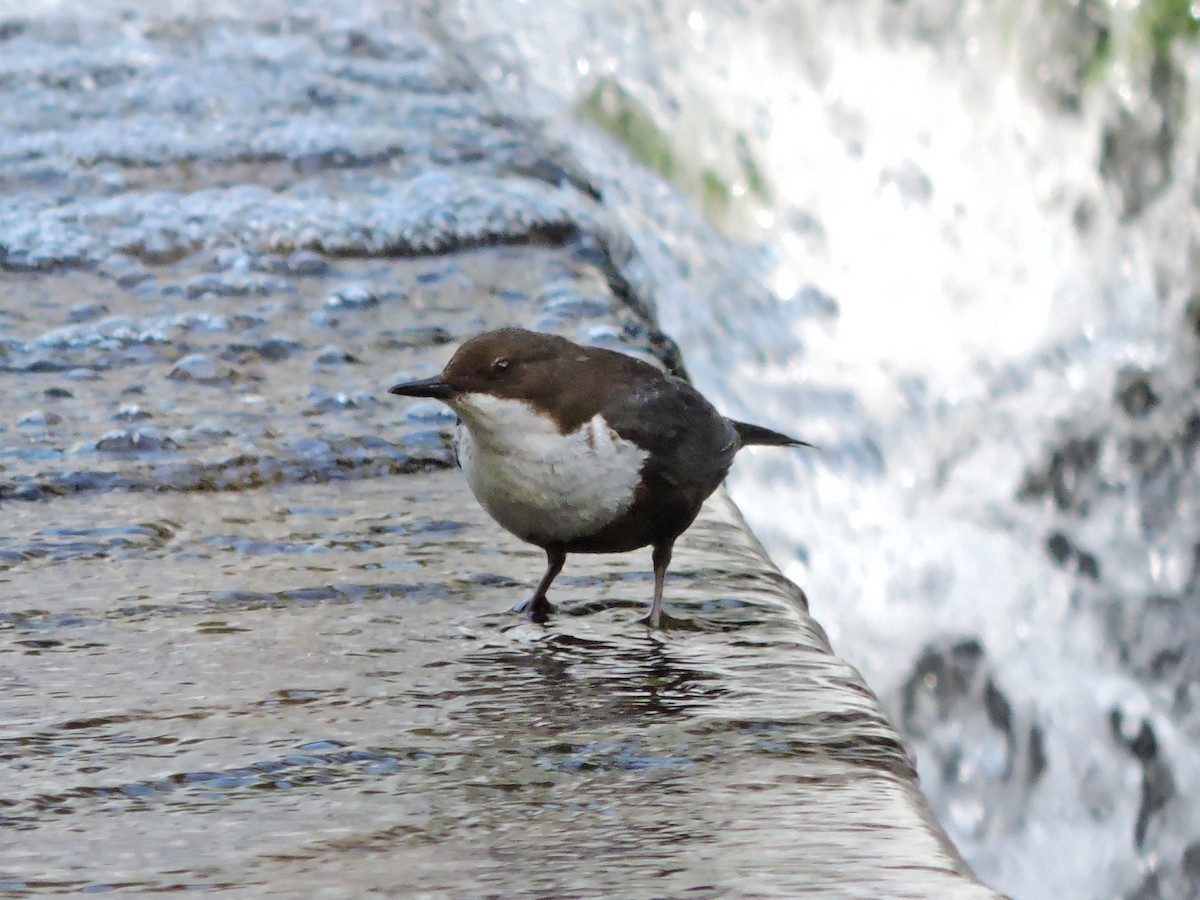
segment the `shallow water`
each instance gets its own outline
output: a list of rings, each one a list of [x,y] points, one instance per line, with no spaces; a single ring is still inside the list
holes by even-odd
[[[957,865],[912,809],[909,759],[851,668],[831,657],[780,576],[763,570],[757,551],[721,502],[683,541],[668,587],[670,608],[696,628],[657,636],[638,624],[652,584],[641,555],[572,558],[555,595],[562,609],[546,629],[526,623],[509,609],[529,588],[508,575],[516,566],[535,579],[541,556],[495,533],[453,471],[331,485],[290,484],[237,493],[101,494],[10,506],[5,536],[29,535],[61,548],[4,573],[4,734],[0,741],[0,824],[10,836],[2,867],[8,890],[223,888],[352,896],[364,891],[611,894],[792,895],[803,886],[844,885],[846,858],[863,858],[863,878],[885,890],[888,868],[939,859],[942,870],[902,875],[886,893],[911,896],[968,884],[950,874]],[[93,541],[94,552],[63,558],[73,540]]]

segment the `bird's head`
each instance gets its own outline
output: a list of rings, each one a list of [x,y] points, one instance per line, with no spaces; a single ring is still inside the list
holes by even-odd
[[[399,383],[389,388],[389,393],[405,396],[439,399],[455,409],[472,395],[489,395],[496,398],[528,401],[537,399],[555,385],[555,366],[561,367],[579,347],[557,336],[515,328],[504,328],[480,334],[461,345],[440,374],[421,380]]]

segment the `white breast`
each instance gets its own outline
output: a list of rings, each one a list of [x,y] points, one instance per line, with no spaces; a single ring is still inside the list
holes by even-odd
[[[522,539],[536,543],[566,542],[594,533],[630,508],[646,452],[613,432],[599,414],[570,434],[561,434],[552,420],[539,414],[524,402],[474,393],[460,398],[453,404],[461,420],[456,432],[459,461],[470,487],[481,504],[500,525]]]

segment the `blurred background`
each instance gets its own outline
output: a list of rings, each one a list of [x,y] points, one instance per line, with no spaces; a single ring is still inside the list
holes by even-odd
[[[917,751],[923,786],[947,829],[982,878],[1016,897],[1200,897],[1200,718],[1195,707],[1200,656],[1200,401],[1197,394],[1200,341],[1200,4],[1183,1],[872,0],[793,2],[539,4],[489,1],[449,6],[495,88],[531,103],[592,171],[609,170],[604,199],[619,206],[653,269],[657,244],[696,260],[689,290],[658,295],[662,327],[680,341],[693,378],[727,409],[801,434],[823,447],[819,460],[743,459],[732,481],[734,495],[781,568],[805,588],[836,649],[861,669]],[[614,140],[704,212],[715,233],[699,235],[671,211],[675,198],[659,188],[656,206],[638,198],[637,175],[612,162]]]

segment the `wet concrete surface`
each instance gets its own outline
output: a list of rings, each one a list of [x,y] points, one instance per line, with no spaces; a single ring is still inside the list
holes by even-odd
[[[6,593],[33,603],[5,610],[3,825],[10,836],[4,866],[11,888],[73,889],[106,884],[153,891],[182,886],[350,896],[372,889],[506,895],[790,894],[804,885],[844,885],[848,854],[872,861],[864,869],[883,891],[894,868],[929,859],[931,871],[899,879],[918,897],[963,881],[919,810],[905,752],[852,670],[827,652],[820,634],[799,610],[795,590],[767,567],[725,500],[718,501],[685,542],[669,585],[672,609],[692,620],[697,630],[657,636],[638,624],[651,585],[640,555],[575,558],[556,595],[564,610],[546,629],[524,622],[508,609],[527,589],[512,574],[536,575],[538,556],[487,524],[455,472],[396,479],[274,486],[246,493],[101,494],[16,507],[13,528],[31,534],[84,531],[98,518],[123,539],[101,554],[66,564],[45,558],[7,572]],[[147,522],[164,540],[136,542]]]
[[[855,671],[831,654],[798,589],[777,573],[722,493],[678,546],[666,600],[694,628],[657,635],[639,624],[652,590],[648,553],[571,558],[554,591],[563,612],[543,629],[512,614],[542,570],[541,553],[504,535],[476,505],[453,465],[449,417],[437,404],[399,402],[383,392],[397,377],[433,374],[461,339],[504,323],[546,329],[679,364],[676,351],[646,316],[636,260],[587,181],[524,123],[501,113],[429,22],[382,17],[370,35],[291,4],[288,12],[122,13],[95,8],[91,31],[62,14],[22,19],[6,30],[0,84],[8,104],[0,273],[0,888],[8,895],[117,888],[135,892],[195,889],[242,895],[663,896],[993,896],[973,879],[926,810],[905,748]]]

